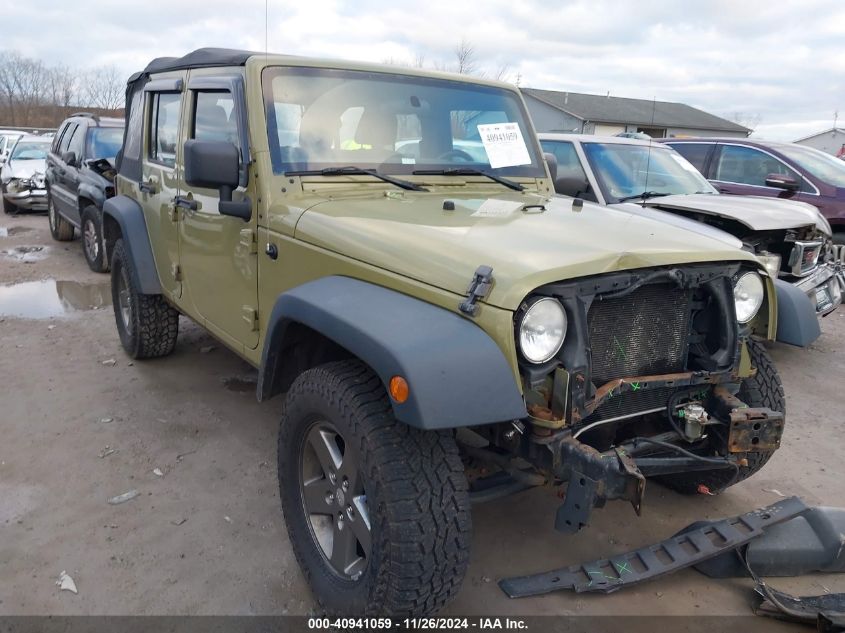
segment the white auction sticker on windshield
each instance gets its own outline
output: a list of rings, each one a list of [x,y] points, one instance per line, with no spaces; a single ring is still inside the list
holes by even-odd
[[[489,163],[492,168],[497,168],[530,164],[531,160],[527,147],[518,123],[514,122],[486,124],[477,125],[481,140],[488,157]]]

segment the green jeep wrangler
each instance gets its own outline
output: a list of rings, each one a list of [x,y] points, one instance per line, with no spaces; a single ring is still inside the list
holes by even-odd
[[[530,486],[567,487],[552,523],[569,534],[587,525],[591,511],[611,499],[627,499],[639,513],[647,477],[685,493],[718,492],[760,470],[780,443],[785,400],[777,373],[760,341],[774,338],[776,309],[773,283],[756,257],[706,236],[630,213],[553,195],[549,170],[518,89],[506,84],[418,70],[218,49],[200,49],[181,58],[158,58],[128,80],[126,133],[118,162],[117,195],[104,204],[104,228],[118,335],[131,358],[163,357],[175,349],[180,314],[189,317],[258,369],[257,399],[282,395],[277,457],[280,492],[290,543],[319,603],[329,613],[397,615],[435,613],[458,592],[470,558],[470,502],[493,499]]]

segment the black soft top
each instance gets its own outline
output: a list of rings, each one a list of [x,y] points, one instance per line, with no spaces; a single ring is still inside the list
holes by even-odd
[[[143,73],[153,73],[184,69],[217,66],[241,66],[245,64],[248,58],[259,53],[250,51],[220,48],[199,48],[181,57],[162,57],[154,59],[148,64]]]

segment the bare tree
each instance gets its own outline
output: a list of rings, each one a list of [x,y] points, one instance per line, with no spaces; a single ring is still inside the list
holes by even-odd
[[[112,110],[124,108],[125,92],[125,80],[113,66],[103,66],[92,70],[85,74],[82,80],[81,93],[84,104],[91,107]]]
[[[759,125],[762,120],[762,116],[758,113],[734,112],[732,116],[730,117],[732,121],[752,130],[752,131]]]
[[[455,71],[459,74],[474,75],[482,75],[485,73],[479,71],[475,48],[470,42],[463,38],[455,48],[454,51],[457,66]]]
[[[5,117],[9,119],[12,125],[20,125],[27,126],[32,124],[33,112],[35,108],[43,104],[46,100],[46,91],[45,78],[48,71],[41,61],[24,57],[15,52],[4,52],[0,58],[0,90],[7,111]]]

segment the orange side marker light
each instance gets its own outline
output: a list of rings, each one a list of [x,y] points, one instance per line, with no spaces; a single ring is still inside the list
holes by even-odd
[[[409,398],[409,386],[406,380],[400,376],[393,376],[389,382],[389,394],[394,401],[400,404],[404,403]]]

